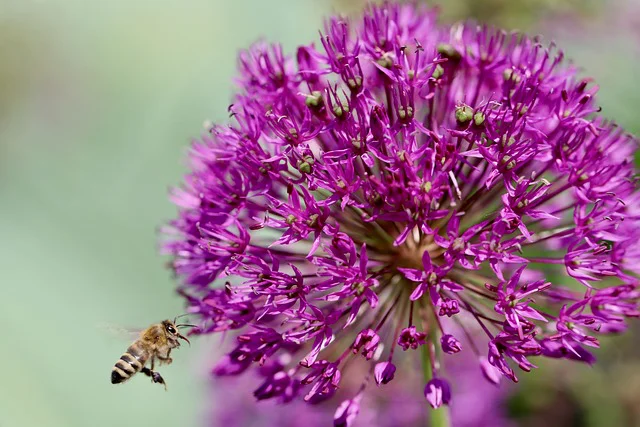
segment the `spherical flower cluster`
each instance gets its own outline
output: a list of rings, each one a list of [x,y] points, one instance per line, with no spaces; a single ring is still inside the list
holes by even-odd
[[[595,334],[623,331],[626,317],[638,317],[639,227],[640,201],[633,162],[637,141],[617,126],[602,119],[594,98],[597,88],[563,61],[562,53],[525,36],[468,24],[440,27],[433,12],[417,5],[370,6],[359,23],[336,18],[328,20],[319,45],[300,46],[292,57],[284,55],[280,46],[259,44],[240,55],[239,92],[230,108],[233,124],[213,127],[191,147],[189,175],[172,196],[181,213],[166,229],[165,250],[173,256],[172,266],[182,281],[180,291],[201,323],[201,334],[238,330],[237,344],[216,369],[217,374],[239,374],[251,367],[286,359],[255,392],[258,399],[321,401],[333,396],[356,358],[364,359],[370,367],[361,377],[363,390],[374,381],[383,388],[400,369],[416,369],[402,359],[422,358],[425,374],[424,395],[433,408],[449,402],[453,395],[439,361],[466,351],[474,353],[487,379],[497,383],[502,375],[517,382],[514,366],[530,372],[534,355],[594,362],[590,349],[599,345]],[[340,406],[344,413],[357,413],[358,400],[353,396]],[[468,347],[460,344],[461,333],[470,339]]]

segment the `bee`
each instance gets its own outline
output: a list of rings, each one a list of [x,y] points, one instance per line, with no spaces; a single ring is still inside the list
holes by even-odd
[[[177,319],[183,316],[178,316],[173,321],[167,320],[152,325],[140,333],[139,338],[130,345],[114,366],[111,373],[111,384],[123,383],[139,371],[151,378],[152,382],[162,384],[167,389],[166,383],[159,372],[154,371],[156,360],[161,364],[169,364],[173,361],[170,356],[171,350],[180,346],[180,338],[190,345],[190,341],[178,331],[180,327],[195,327],[195,325],[187,324],[176,324]],[[150,361],[150,367],[144,366]]]

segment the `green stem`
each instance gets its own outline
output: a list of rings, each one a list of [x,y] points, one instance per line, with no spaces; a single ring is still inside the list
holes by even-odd
[[[430,408],[430,414],[429,418],[430,422],[430,427],[449,427],[451,426],[449,414],[449,410],[447,405],[443,405],[441,408],[435,409]]]
[[[431,356],[429,348],[432,344],[436,350],[436,358],[438,358],[441,350],[438,344],[439,342],[439,331],[436,320],[432,318],[429,323],[430,327],[429,336],[429,341],[421,346],[421,351],[423,371],[425,384],[433,378],[433,373]],[[451,425],[448,405],[442,405],[439,409],[434,409],[428,406],[429,420],[429,427],[450,427]]]

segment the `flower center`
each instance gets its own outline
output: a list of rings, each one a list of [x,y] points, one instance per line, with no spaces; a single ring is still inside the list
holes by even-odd
[[[406,268],[410,268],[420,270],[424,270],[423,265],[422,258],[425,252],[428,252],[433,262],[432,251],[427,250],[430,245],[424,244],[417,246],[403,244],[397,248],[397,259],[395,263],[395,267]]]

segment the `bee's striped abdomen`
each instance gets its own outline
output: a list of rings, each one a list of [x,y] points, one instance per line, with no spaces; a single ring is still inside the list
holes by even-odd
[[[115,384],[123,382],[127,380],[136,373],[142,369],[147,359],[146,352],[142,351],[136,341],[131,345],[115,364],[112,370],[111,377],[111,383]]]

